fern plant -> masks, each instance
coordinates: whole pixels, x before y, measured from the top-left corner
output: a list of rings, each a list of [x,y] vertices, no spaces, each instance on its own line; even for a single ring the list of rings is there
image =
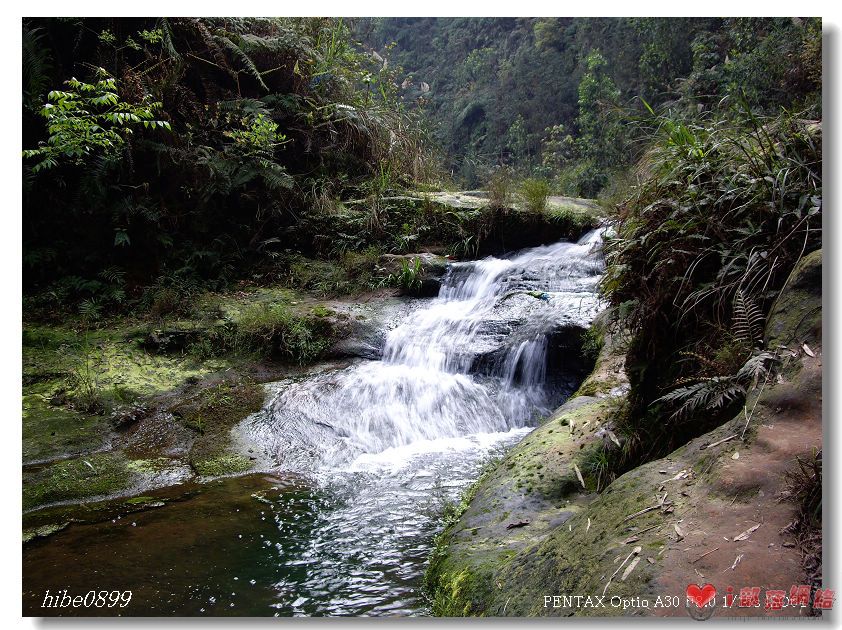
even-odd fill
[[[764,317],[756,302],[744,294],[742,290],[738,290],[735,294],[733,308],[733,329],[735,338],[750,347],[756,347],[762,344]]]
[[[669,419],[681,421],[702,413],[716,414],[725,410],[732,404],[744,399],[749,392],[758,386],[760,379],[768,375],[779,360],[777,354],[766,351],[759,351],[754,353],[736,373],[731,375],[704,377],[695,383],[678,388],[655,400],[652,405],[661,403],[675,409]]]

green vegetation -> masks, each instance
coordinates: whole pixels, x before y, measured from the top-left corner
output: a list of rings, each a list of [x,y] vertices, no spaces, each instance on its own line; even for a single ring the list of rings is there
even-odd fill
[[[409,294],[418,293],[422,285],[422,273],[421,260],[415,257],[411,263],[408,259],[401,260],[401,266],[400,270],[391,280],[405,292]]]
[[[668,452],[691,437],[712,427],[743,401],[747,389],[763,384],[778,356],[778,347],[765,347],[762,333],[767,313],[801,258],[822,245],[821,123],[810,119],[810,112],[762,117],[751,112],[744,100],[743,107],[727,120],[686,121],[669,114],[658,115],[654,143],[643,162],[647,176],[625,201],[615,237],[608,243],[608,268],[601,287],[633,335],[628,357],[631,383],[632,425],[624,429],[635,435],[638,447],[625,466]]]
[[[447,165],[468,188],[486,184],[497,167],[504,165],[519,171],[522,176],[540,176],[551,180],[554,194],[591,197],[607,187],[638,159],[647,146],[647,128],[638,128],[639,117],[645,115],[644,100],[655,108],[668,104],[684,114],[717,111],[723,98],[733,101],[743,93],[758,113],[772,114],[781,106],[801,109],[820,92],[821,20],[795,18],[376,18],[362,21],[355,27],[361,38],[405,71],[400,94],[407,106],[416,108],[428,119],[435,139],[445,148]]]
[[[301,317],[282,304],[258,304],[250,307],[239,316],[234,343],[236,348],[260,353],[266,356],[281,356],[303,363],[310,361],[320,356],[331,342],[331,325],[319,317]]]
[[[128,469],[126,459],[120,452],[98,454],[56,462],[41,469],[24,475],[23,509],[26,510],[41,504],[66,500],[77,500],[104,495],[123,489],[130,479],[132,472]]]
[[[221,289],[249,273],[262,276],[287,249],[313,254],[322,240],[338,238],[337,229],[314,233],[296,229],[312,214],[328,211],[351,199],[367,200],[353,214],[370,218],[388,192],[428,179],[431,163],[421,128],[397,101],[392,70],[352,42],[348,24],[340,19],[41,18],[24,20],[24,271],[27,294],[36,295],[44,311],[87,301],[89,312],[98,316],[143,304],[158,314],[177,310],[198,289]]]
[[[533,178],[529,178],[521,182],[519,193],[525,207],[528,211],[536,213],[543,213],[547,207],[547,200],[550,193],[550,188],[549,184],[546,180]]]
[[[474,258],[581,235],[608,219],[605,272],[600,287],[610,312],[585,335],[581,352],[598,366],[571,403],[531,433],[503,461],[490,464],[460,502],[447,508],[426,579],[436,615],[541,613],[526,595],[538,579],[565,592],[597,592],[622,539],[618,529],[663,480],[654,464],[676,453],[688,468],[715,462],[719,454],[683,447],[711,430],[718,440],[746,401],[786,396],[793,356],[820,335],[822,216],[821,20],[812,18],[376,18],[25,18],[22,25],[24,322],[23,337],[24,509],[126,492],[166,469],[192,478],[244,473],[261,465],[231,429],[265,403],[264,380],[322,358],[343,332],[343,308],[320,300],[374,293],[426,295],[449,257]],[[821,457],[817,454],[792,473],[791,497],[801,507],[794,531],[811,558],[820,557]],[[151,416],[162,439],[178,443],[178,457],[118,444],[127,426]],[[617,593],[638,593],[655,562],[642,564]],[[30,536],[48,535],[69,520],[35,524]],[[532,511],[533,521],[507,528],[517,510]],[[662,542],[656,529],[644,544],[654,548]],[[506,547],[493,537],[506,529]]]

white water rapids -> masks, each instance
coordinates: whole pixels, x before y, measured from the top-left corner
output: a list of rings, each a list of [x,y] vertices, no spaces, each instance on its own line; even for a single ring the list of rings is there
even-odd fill
[[[345,470],[371,461],[372,456],[400,448],[405,456],[411,444],[428,451],[429,442],[503,432],[528,426],[537,415],[548,413],[554,392],[547,378],[548,343],[553,332],[564,326],[587,327],[599,307],[595,289],[603,264],[596,250],[602,233],[594,230],[577,243],[564,242],[525,250],[509,258],[493,258],[452,265],[442,281],[439,296],[416,310],[388,333],[381,361],[360,361],[345,369],[319,374],[307,380],[283,386],[262,415],[252,423],[251,430],[259,443],[269,444],[282,469],[299,472],[317,469]]]
[[[303,499],[272,505],[279,533],[275,612],[296,615],[424,614],[425,604],[418,590],[444,501],[457,499],[488,457],[515,443],[577,387],[581,374],[565,368],[564,339],[588,326],[600,307],[595,287],[603,267],[600,250],[601,231],[593,231],[576,243],[565,242],[524,250],[511,256],[449,265],[437,298],[416,301],[416,307],[391,325],[379,360],[358,359],[340,368],[313,370],[301,379],[276,383],[275,393],[263,411],[247,419],[240,428],[249,442],[265,450],[278,469],[311,480],[313,491]]]

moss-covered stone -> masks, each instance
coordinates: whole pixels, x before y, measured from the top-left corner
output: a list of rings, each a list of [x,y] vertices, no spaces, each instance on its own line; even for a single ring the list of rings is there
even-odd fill
[[[562,606],[546,608],[543,595],[576,594],[641,597],[680,593],[699,573],[697,559],[715,558],[717,575],[741,557],[744,582],[761,581],[771,572],[784,584],[802,581],[799,552],[781,547],[781,533],[791,518],[780,502],[785,474],[798,456],[806,456],[821,444],[821,252],[806,256],[773,307],[767,326],[767,340],[788,345],[791,369],[748,397],[746,411],[662,458],[642,465],[615,479],[601,494],[581,495],[572,483],[572,494],[549,495],[542,483],[557,489],[572,479],[565,467],[576,461],[589,488],[594,489],[586,465],[601,448],[611,448],[591,427],[604,423],[621,397],[591,398],[582,395],[582,390],[601,396],[618,387],[609,347],[579,393],[519,445],[482,482],[460,520],[446,530],[428,576],[436,615],[574,615],[671,614],[667,611]],[[760,520],[775,523],[763,531],[762,542],[744,544],[735,536]],[[500,525],[513,519],[529,521],[528,526],[508,531]],[[711,537],[730,546],[717,557],[721,549],[710,544]],[[805,342],[812,344],[811,353],[796,350]],[[774,548],[774,568],[768,564]]]
[[[626,382],[622,367],[624,348],[618,343],[619,337],[609,335],[600,353],[592,380],[593,396],[577,395],[570,399],[516,446],[469,489],[464,512],[458,520],[448,525],[439,538],[436,552],[432,555],[426,583],[432,597],[434,614],[459,615],[512,614],[513,606],[504,602],[504,610],[494,609],[499,597],[498,577],[502,568],[524,550],[562,527],[591,502],[596,483],[584,489],[575,468],[582,460],[582,453],[588,449],[603,446],[605,439],[599,430],[610,424],[619,407],[620,399],[610,393],[613,388]],[[510,524],[528,522],[525,526],[508,528]],[[591,480],[584,470],[586,485]],[[612,377],[597,376],[604,372]]]
[[[224,453],[209,457],[205,457],[199,454],[195,454],[191,459],[191,464],[199,475],[207,477],[213,477],[246,472],[252,468],[251,462],[244,456],[237,454]]]
[[[231,442],[230,432],[235,425],[249,415],[261,409],[265,398],[265,392],[263,386],[249,379],[241,379],[222,382],[199,389],[192,398],[180,402],[170,410],[176,414],[186,426],[195,431],[197,435],[190,448],[189,457],[190,464],[197,474],[204,476],[213,476],[238,473],[251,469],[252,465],[249,459],[240,454],[228,452]]]
[[[44,525],[39,527],[24,529],[22,537],[24,545],[25,544],[39,538],[45,538],[66,528],[70,523],[66,521],[64,522]]]
[[[812,343],[821,342],[822,278],[822,250],[817,250],[805,256],[793,270],[786,284],[770,310],[765,336],[768,348],[776,348],[780,346],[799,346],[805,342]]]
[[[107,496],[125,489],[130,486],[133,476],[128,464],[128,460],[122,452],[113,451],[58,461],[42,466],[26,468],[23,473],[23,509],[27,510],[43,504],[67,501],[78,501],[94,497]]]
[[[50,382],[27,386],[22,401],[22,455],[24,463],[34,463],[69,455],[85,453],[100,448],[110,433],[110,425],[107,418],[103,416],[83,414],[69,408],[50,404],[49,399],[58,386]]]

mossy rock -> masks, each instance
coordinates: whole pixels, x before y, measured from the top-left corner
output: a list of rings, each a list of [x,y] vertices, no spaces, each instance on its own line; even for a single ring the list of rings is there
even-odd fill
[[[130,487],[135,477],[129,466],[129,461],[122,452],[114,451],[58,461],[42,466],[23,471],[23,509],[28,510],[41,505],[58,502],[71,501],[80,501],[96,497],[108,496],[125,490]]]
[[[193,398],[176,406],[173,410],[187,427],[197,432],[189,453],[189,463],[200,476],[217,476],[244,472],[252,468],[251,461],[246,457],[229,451],[231,444],[231,429],[243,419],[262,408],[266,395],[264,386],[248,379],[240,379],[218,383],[199,389]]]
[[[199,475],[205,477],[216,477],[226,475],[237,474],[249,471],[252,467],[251,461],[242,455],[229,453],[224,453],[215,456],[204,458],[203,457],[191,458],[191,464]]]
[[[821,343],[822,321],[821,315],[822,303],[822,250],[819,249],[805,256],[793,270],[786,284],[770,310],[765,336],[768,347],[773,348],[783,345],[793,348],[793,344],[799,346],[803,343]]]

